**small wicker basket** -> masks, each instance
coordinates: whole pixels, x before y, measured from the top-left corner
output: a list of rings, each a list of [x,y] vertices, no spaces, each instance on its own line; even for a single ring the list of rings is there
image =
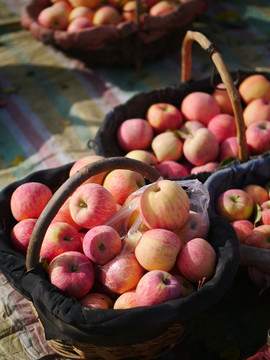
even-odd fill
[[[130,169],[139,172],[151,182],[156,181],[161,175],[150,166],[139,161],[122,157],[114,157],[90,164],[80,170],[71,177],[67,176],[70,165],[57,169],[47,170],[35,173],[20,181],[9,186],[0,193],[0,267],[10,283],[28,298],[43,327],[48,343],[55,352],[64,357],[71,359],[125,359],[129,358],[138,359],[154,359],[171,350],[176,344],[180,343],[198,315],[221,299],[230,287],[237,271],[239,262],[238,248],[236,238],[232,230],[225,220],[219,217],[210,217],[210,230],[209,239],[217,254],[216,274],[197,291],[184,298],[174,300],[159,305],[120,310],[106,309],[95,309],[90,311],[74,299],[65,297],[59,290],[50,283],[44,269],[39,262],[39,254],[45,232],[60,207],[72,192],[89,177],[100,172],[117,168]],[[19,184],[32,180],[42,182],[49,185],[52,189],[56,189],[52,198],[39,218],[33,232],[28,249],[26,259],[11,248],[9,237],[14,220],[10,212],[9,203],[12,193]],[[63,182],[66,175],[67,179]]]
[[[51,5],[50,0],[32,0],[22,9],[21,20],[21,25],[30,31],[31,35],[45,44],[50,45],[62,51],[69,56],[81,60],[88,66],[99,65],[140,67],[145,62],[153,61],[160,57],[165,56],[178,49],[184,36],[194,19],[203,14],[207,11],[210,5],[210,0],[191,0],[188,2],[182,3],[170,14],[156,17],[145,14],[143,16],[137,16],[137,22],[125,21],[116,26],[106,25],[97,26],[71,34],[61,30],[54,30],[43,27],[38,23],[37,18],[42,9]],[[137,10],[140,2],[137,0]]]

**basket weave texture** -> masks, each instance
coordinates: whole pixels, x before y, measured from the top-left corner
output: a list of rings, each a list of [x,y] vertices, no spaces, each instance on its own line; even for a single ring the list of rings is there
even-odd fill
[[[181,341],[186,332],[192,325],[197,316],[220,300],[231,286],[238,268],[239,260],[238,246],[236,237],[231,227],[225,220],[217,216],[210,216],[210,229],[209,240],[217,253],[217,264],[215,276],[207,282],[197,291],[186,297],[167,302],[159,305],[120,310],[106,309],[92,309],[84,307],[74,299],[66,297],[55,287],[51,284],[44,268],[38,264],[27,271],[27,259],[13,250],[10,244],[9,236],[15,221],[11,214],[9,204],[12,193],[20,184],[30,181],[38,181],[47,185],[54,191],[60,186],[65,185],[72,163],[63,167],[37,172],[16,183],[11,184],[0,193],[0,266],[1,270],[11,284],[31,302],[44,329],[46,339],[51,347],[61,355],[73,359],[125,359],[129,358],[144,359],[153,359],[168,351],[174,346]]]
[[[143,15],[139,24],[129,21],[124,21],[116,26],[106,25],[97,26],[74,33],[70,34],[65,31],[48,29],[40,25],[37,21],[38,14],[46,7],[52,4],[49,0],[32,0],[22,9],[21,20],[21,25],[30,31],[31,35],[45,44],[50,45],[62,51],[67,55],[82,61],[88,66],[97,65],[138,66],[145,62],[153,61],[160,57],[165,56],[174,51],[179,47],[184,36],[194,19],[203,14],[207,11],[210,5],[210,0],[192,0],[186,3],[179,4],[176,10],[170,14],[164,16],[154,17],[147,14]]]

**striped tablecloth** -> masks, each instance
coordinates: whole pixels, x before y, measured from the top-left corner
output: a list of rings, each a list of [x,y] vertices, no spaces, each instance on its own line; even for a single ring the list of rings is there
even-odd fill
[[[20,10],[27,0],[0,0],[0,189],[15,181],[37,170],[54,167],[71,162],[86,154],[92,153],[87,144],[95,135],[106,114],[117,105],[126,101],[137,93],[179,83],[181,74],[181,62],[180,49],[173,54],[137,69],[98,67],[87,68],[79,61],[68,58],[59,51],[45,46],[20,27]],[[229,70],[257,70],[270,71],[270,7],[269,0],[215,0],[207,13],[199,18],[192,24],[191,29],[201,31],[218,47]],[[47,346],[41,329],[29,305],[6,281],[0,273],[0,360],[31,360],[40,359],[52,353]],[[198,46],[193,46],[193,55],[192,76],[195,80],[210,76],[214,65]],[[244,359],[241,350],[232,354],[222,352],[226,347],[223,342],[219,341],[220,348],[219,359]],[[204,349],[212,350],[205,338]],[[259,333],[261,344],[265,341],[264,335]],[[178,358],[172,354],[170,359]],[[211,357],[196,357],[204,359]]]

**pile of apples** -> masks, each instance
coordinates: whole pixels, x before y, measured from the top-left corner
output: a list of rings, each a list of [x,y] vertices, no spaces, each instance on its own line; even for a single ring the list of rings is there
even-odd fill
[[[69,33],[73,33],[83,29],[87,29],[94,26],[107,25],[113,25],[115,26],[124,21],[136,21],[136,0],[76,0],[51,0],[51,5],[45,8],[40,12],[37,20],[39,24],[47,28],[58,30],[64,30]],[[152,16],[160,16],[168,14],[174,11],[181,2],[179,1],[163,0],[143,0],[141,4],[140,14],[148,13]],[[140,21],[144,21],[142,17]]]
[[[270,189],[257,184],[249,184],[240,189],[238,188],[229,189],[220,194],[216,201],[216,211],[218,215],[222,216],[232,224],[237,236],[238,242],[245,245],[270,250]]]
[[[142,175],[134,171],[122,169],[116,169],[92,176],[82,184],[71,194],[60,208],[47,229],[40,249],[40,260],[48,273],[49,280],[66,296],[74,298],[85,306],[105,309],[109,308],[120,309],[142,306],[150,306],[186,296],[200,289],[202,285],[214,276],[217,262],[216,252],[207,240],[209,229],[209,221],[201,212],[193,212],[189,197],[184,189],[178,182],[162,178],[146,186]],[[16,188],[10,199],[10,208],[13,216],[17,221],[10,234],[11,245],[17,251],[26,255],[31,235],[38,218],[53,195],[49,187],[39,182],[26,182]],[[104,158],[100,156],[91,155],[78,159],[70,169],[70,177],[85,165]]]
[[[118,127],[116,137],[118,145],[124,152],[125,156],[143,161],[155,167],[166,178],[179,178],[205,171],[211,171],[231,160],[239,158],[239,149],[233,108],[226,87],[221,82],[212,94],[198,91],[191,93],[184,97],[178,107],[168,103],[154,103],[147,109],[145,118],[137,118],[127,119]],[[258,155],[270,150],[270,83],[266,77],[260,74],[255,74],[247,77],[240,84],[238,89],[243,105],[243,113],[247,146],[249,155]]]

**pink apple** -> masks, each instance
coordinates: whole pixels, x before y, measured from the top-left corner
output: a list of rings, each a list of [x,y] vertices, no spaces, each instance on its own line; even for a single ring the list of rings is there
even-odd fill
[[[10,200],[10,206],[13,217],[18,221],[20,221],[29,218],[38,218],[49,201],[52,197],[52,192],[49,187],[44,184],[37,182],[27,182],[17,187],[13,193]]]
[[[149,14],[152,16],[163,16],[171,13],[176,10],[176,9],[178,5],[177,3],[169,0],[160,0],[160,1],[153,5],[149,10]]]
[[[92,308],[106,309],[113,308],[113,301],[107,294],[94,292],[91,293],[91,292],[80,298],[77,300],[84,306]]]
[[[247,143],[250,148],[252,154],[255,155],[261,154],[270,150],[270,121],[262,120],[261,121],[257,121],[248,126],[246,130],[246,139]]]
[[[112,194],[106,189],[101,185],[93,183],[83,185],[79,186],[73,193],[70,200],[70,212],[72,217],[75,222],[83,228],[91,229],[95,226],[101,225],[105,223],[108,219],[116,213],[117,209],[115,200]]]
[[[103,160],[106,158],[105,157],[98,155],[87,155],[82,157],[75,161],[75,162],[72,166],[69,173],[69,176],[71,176],[85,166],[89,164],[91,164],[97,161]],[[105,177],[108,172],[109,171],[105,171],[98,174],[92,176],[83,183],[83,184],[92,183],[96,183],[102,185]]]
[[[143,233],[135,249],[135,255],[137,259],[144,269],[149,271],[153,270],[157,270],[170,271],[173,267],[175,263],[178,254],[182,246],[182,243],[177,235],[173,232],[169,230],[157,228],[149,230]]]
[[[83,241],[83,251],[86,256],[96,264],[103,265],[120,253],[122,244],[120,236],[116,230],[110,226],[105,225],[101,225],[93,228],[88,231],[85,235]]]
[[[138,306],[136,300],[136,290],[132,290],[124,293],[119,296],[114,303],[113,309],[126,309],[133,308]]]
[[[70,197],[69,197],[60,208],[52,221],[52,223],[57,222],[63,222],[67,223],[71,225],[78,230],[80,230],[83,228],[75,222],[71,216],[70,211],[69,202],[70,204]]]
[[[254,227],[254,224],[249,220],[234,220],[236,221],[232,221],[231,224],[233,227],[236,233],[237,239],[239,243],[244,243],[245,239],[248,235],[249,233],[253,231]]]
[[[220,163],[216,161],[212,161],[214,162],[209,162],[203,165],[199,166],[195,166],[191,169],[190,173],[193,174],[197,174],[203,172],[210,172],[216,169],[220,166]]]
[[[194,120],[192,121],[186,121],[180,126],[179,131],[181,135],[182,138],[185,139],[189,136],[193,136],[198,129],[207,127],[203,124],[204,123]]]
[[[216,161],[218,157],[219,151],[219,144],[217,139],[211,131],[206,128],[198,129],[192,137],[188,137],[184,142],[183,147],[183,153],[186,159],[191,163],[196,166],[200,166],[210,162]]]
[[[267,200],[261,204],[261,214],[260,225],[270,225],[270,200]]]
[[[247,236],[244,242],[244,244],[248,246],[266,249],[270,250],[270,225],[260,225],[256,227],[255,227],[251,233]]]
[[[135,289],[139,281],[143,275],[145,271],[143,267],[139,263],[134,254],[128,252],[120,254],[107,263],[99,269],[100,273],[100,280],[103,285],[110,291],[117,294],[121,294],[131,290]]]
[[[40,257],[45,260],[49,263],[54,258],[63,252],[72,251],[82,252],[81,240],[78,231],[74,227],[67,223],[61,222],[55,222],[50,224],[45,234],[42,244],[40,252]]]
[[[237,220],[248,220],[251,216],[254,208],[253,201],[252,197],[246,192],[244,190],[235,188],[236,189],[229,189],[225,191],[219,195],[216,201],[216,211],[218,215],[223,216],[227,220],[231,222]]]
[[[270,99],[258,98],[253,100],[246,106],[246,107],[243,112],[244,121],[246,126],[247,127],[253,123],[259,120],[263,120],[270,121]]]
[[[187,220],[189,215],[190,205],[188,196],[183,188],[176,182],[166,179],[164,180],[160,180],[148,186],[141,195],[139,204],[140,214],[144,222],[150,229],[161,228],[173,231],[182,226]]]
[[[56,2],[55,2],[53,6],[57,6],[62,8],[65,9],[65,10],[67,13],[69,15],[73,9],[74,8],[70,5],[69,1],[62,0],[61,2],[61,0]]]
[[[93,27],[93,25],[92,21],[84,17],[80,17],[71,21],[68,26],[66,31],[68,32],[66,33],[73,33],[79,31],[83,29],[88,29],[92,27]]]
[[[182,275],[188,280],[194,283],[198,283],[203,280],[208,281],[214,276],[216,267],[217,260],[216,253],[214,249],[210,243],[206,240],[201,238],[194,238],[186,243],[182,248],[178,255],[176,263],[179,270]]]
[[[181,106],[181,112],[184,117],[185,121],[198,121],[202,123],[207,126],[210,120],[216,115],[220,113],[220,108],[217,102],[214,97],[210,94],[203,92],[193,92],[187,95],[183,100]]]
[[[160,173],[164,178],[170,179],[181,178],[189,175],[189,171],[188,170],[184,165],[173,160],[164,160],[155,166],[155,167]]]
[[[241,97],[246,104],[250,103],[253,100],[257,98],[264,98],[269,96],[268,93],[269,95],[270,84],[268,80],[264,75],[258,74],[254,74],[249,76],[248,76],[241,82],[238,90]]]
[[[15,225],[12,229],[10,236],[11,245],[13,249],[26,256],[27,250],[31,236],[33,230],[37,221],[37,219],[29,218],[27,219],[22,220],[16,224]]]
[[[69,0],[70,4],[74,7],[85,6],[91,8],[89,9],[94,9],[98,7],[100,5],[101,1],[99,0]]]
[[[48,271],[51,283],[55,286],[60,289],[63,294],[68,297],[81,298],[85,296],[91,289],[93,285],[94,281],[94,269],[92,264],[90,260],[83,254],[79,252],[73,251],[69,251],[59,255],[52,260],[49,265]]]
[[[174,231],[174,232],[180,239],[182,243],[186,243],[192,239],[197,237],[201,237],[202,238],[207,239],[208,234],[209,230],[209,223],[206,218],[205,218],[199,213],[194,212],[190,212],[187,220],[184,224],[184,225]]]
[[[219,104],[221,113],[226,113],[231,115],[234,113],[231,101],[225,84],[221,83],[219,83],[212,94],[215,99],[217,102]]]
[[[86,18],[92,22],[93,18],[94,12],[93,10],[86,6],[80,6],[72,9],[72,10],[69,14],[69,22],[73,21],[74,19],[83,17]]]
[[[153,153],[153,152],[146,150],[136,149],[138,150],[134,150],[130,151],[125,155],[126,157],[141,161],[149,165],[154,166],[159,162]]]
[[[207,128],[213,133],[217,139],[219,143],[221,143],[227,138],[234,136],[236,136],[236,125],[235,120],[233,116],[229,114],[222,113],[213,117],[209,122]]]
[[[174,130],[178,129],[181,125],[183,121],[182,115],[179,109],[175,106],[171,104],[167,103],[154,103],[149,107],[147,111],[146,118],[156,133],[160,133],[169,130]]]
[[[117,131],[117,138],[119,145],[124,151],[128,152],[132,150],[141,149],[146,150],[150,148],[153,137],[153,130],[150,124],[146,120],[138,118],[130,119],[124,121],[119,127]]]
[[[41,11],[38,16],[37,20],[39,24],[47,28],[58,30],[66,30],[66,29],[68,25],[68,12],[63,8],[59,6],[52,5],[41,10]]]
[[[136,191],[140,188],[145,185],[145,180],[143,176],[139,173],[131,170],[123,169],[115,169],[108,173],[108,174],[105,178],[103,183],[103,187],[113,196],[117,204],[122,205],[128,197],[131,194]]]
[[[259,204],[260,205],[268,200],[269,200],[269,196],[268,192],[264,187],[257,184],[251,184],[244,186],[242,189],[245,191],[252,197],[254,205],[257,204]]]
[[[218,157],[220,162],[226,159],[231,158],[235,159],[239,158],[239,145],[238,140],[236,136],[234,136],[232,137],[227,138],[220,144],[219,155]],[[250,150],[248,146],[248,152],[250,155]]]
[[[173,132],[171,131],[167,131],[159,134],[155,136],[154,137],[152,141],[151,146],[153,152],[159,162],[170,160],[179,161],[183,154],[183,144],[179,137]]]
[[[102,5],[101,7],[97,8],[97,9],[94,14],[93,19],[93,24],[97,26],[100,25],[116,25],[122,21],[122,17],[119,11],[114,7],[110,5]]]
[[[140,280],[137,286],[136,291],[136,301],[139,306],[150,306],[164,303],[171,300],[177,299],[182,297],[182,288],[180,283],[176,277],[165,271],[159,270],[153,270],[146,273]]]

